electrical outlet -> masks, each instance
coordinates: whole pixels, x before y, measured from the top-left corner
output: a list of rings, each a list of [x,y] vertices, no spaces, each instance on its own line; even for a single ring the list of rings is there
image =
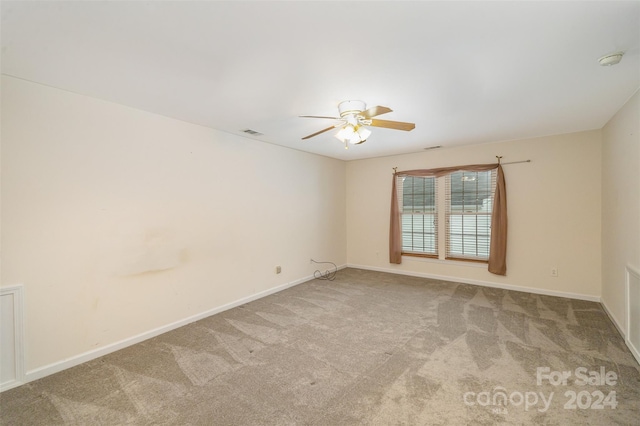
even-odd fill
[[[551,277],[558,277],[558,268],[556,267],[552,267],[550,273]]]
[[[275,269],[276,274],[280,274],[281,272],[281,266],[276,266]]]

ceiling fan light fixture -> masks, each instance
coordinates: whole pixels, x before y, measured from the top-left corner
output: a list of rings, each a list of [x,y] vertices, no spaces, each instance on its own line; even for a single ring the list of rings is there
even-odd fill
[[[339,140],[344,143],[357,144],[363,143],[371,135],[371,131],[366,128],[362,126],[347,124],[334,136]]]
[[[359,126],[357,132],[360,138],[360,141],[357,143],[361,143],[363,142],[371,135],[371,131],[365,127],[361,126]]]
[[[354,139],[354,138],[356,134],[351,125],[347,125],[343,127],[342,127],[339,132],[335,135],[336,138],[342,142],[347,142],[351,143],[351,140]]]

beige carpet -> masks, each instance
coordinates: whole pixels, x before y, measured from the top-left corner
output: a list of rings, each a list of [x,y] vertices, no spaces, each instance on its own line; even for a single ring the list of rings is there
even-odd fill
[[[96,360],[0,394],[0,422],[4,425],[56,425],[60,424],[103,425],[131,424],[140,425],[305,425],[461,425],[465,424],[636,425],[640,424],[640,368],[599,304],[574,300],[353,269],[339,271],[335,281],[312,281],[208,318]]]

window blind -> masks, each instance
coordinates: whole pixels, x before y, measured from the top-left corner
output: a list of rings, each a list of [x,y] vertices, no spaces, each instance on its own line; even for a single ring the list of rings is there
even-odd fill
[[[435,177],[402,176],[398,176],[396,186],[401,217],[402,253],[438,256],[438,225],[436,205],[437,201],[437,186]]]
[[[462,171],[452,173],[446,176],[446,206],[445,217],[447,229],[446,236],[446,258],[451,259],[488,260],[489,255],[491,232],[491,218],[494,193],[496,185],[496,170],[476,172]]]

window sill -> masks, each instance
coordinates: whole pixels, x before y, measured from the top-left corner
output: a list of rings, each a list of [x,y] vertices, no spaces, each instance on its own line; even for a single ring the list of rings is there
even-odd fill
[[[403,261],[412,262],[431,263],[443,265],[458,266],[463,266],[475,268],[482,268],[486,269],[488,266],[488,262],[467,261],[457,260],[449,260],[436,258],[416,256],[406,255],[402,255]]]

